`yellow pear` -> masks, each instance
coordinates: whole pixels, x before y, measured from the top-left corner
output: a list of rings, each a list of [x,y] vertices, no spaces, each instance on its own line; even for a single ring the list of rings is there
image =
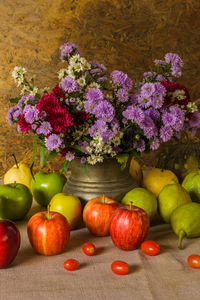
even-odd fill
[[[143,179],[143,174],[142,169],[140,165],[137,160],[133,157],[132,158],[130,164],[129,172],[133,178],[137,183],[140,187],[141,186]]]
[[[20,183],[26,185],[30,190],[31,188],[31,183],[32,177],[31,173],[30,168],[27,164],[20,162],[22,163],[17,163],[5,173],[4,178],[4,184],[15,183],[13,182]]]
[[[179,183],[177,176],[171,171],[158,168],[152,168],[154,169],[150,170],[146,176],[143,181],[143,187],[144,187],[153,193],[157,198],[159,194],[166,185],[175,183]]]

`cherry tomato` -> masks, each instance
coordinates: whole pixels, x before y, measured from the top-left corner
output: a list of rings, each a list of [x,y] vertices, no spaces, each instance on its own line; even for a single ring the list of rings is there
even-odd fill
[[[188,264],[193,268],[200,268],[200,255],[198,255],[192,254],[194,255],[190,255],[187,260]]]
[[[73,271],[78,269],[79,265],[79,262],[77,260],[73,259],[69,259],[65,261],[64,264],[64,268],[69,271]]]
[[[156,242],[149,240],[148,241],[144,241],[141,245],[141,250],[146,254],[152,256],[158,255],[160,251],[160,247]]]
[[[91,256],[95,255],[96,251],[96,249],[95,245],[89,242],[85,243],[82,247],[83,251],[86,255]]]
[[[126,262],[122,261],[114,261],[111,265],[111,269],[113,273],[120,275],[125,275],[129,273],[129,266]]]

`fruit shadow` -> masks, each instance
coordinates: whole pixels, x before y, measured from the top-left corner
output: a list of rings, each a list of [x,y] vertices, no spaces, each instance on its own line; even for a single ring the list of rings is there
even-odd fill
[[[131,265],[130,264],[129,270],[129,274],[135,273],[139,271],[139,270],[143,268],[139,265],[133,265],[135,264]]]
[[[76,249],[80,249],[83,245],[83,244],[87,242],[91,242],[91,243],[95,244],[96,241],[102,237],[97,237],[92,235],[89,231],[73,232],[72,230],[72,232],[69,243],[67,246],[66,251],[73,251]],[[98,246],[96,250],[96,254],[100,255],[101,254],[104,252],[105,248],[105,247],[100,246],[100,247]]]
[[[20,249],[19,252],[20,253],[18,253],[16,258],[12,264],[11,263],[12,268],[18,267],[18,265],[29,264],[31,260],[34,260],[35,262],[35,254],[36,254],[32,248],[33,247],[26,247],[28,248]]]

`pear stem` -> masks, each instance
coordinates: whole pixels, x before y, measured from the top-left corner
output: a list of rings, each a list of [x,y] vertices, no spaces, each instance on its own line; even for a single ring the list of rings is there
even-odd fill
[[[185,231],[181,229],[179,232],[179,239],[178,244],[178,248],[180,249],[184,248],[182,246],[182,241],[183,239],[186,235]]]
[[[19,168],[17,160],[15,154],[12,154],[13,158],[14,156],[15,163],[17,167],[18,168]]]
[[[134,202],[130,201],[130,210],[132,210],[133,203]]]
[[[105,194],[103,194],[103,203],[105,203]]]

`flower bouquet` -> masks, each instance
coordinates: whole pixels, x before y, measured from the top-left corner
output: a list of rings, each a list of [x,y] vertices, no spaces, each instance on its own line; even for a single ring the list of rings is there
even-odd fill
[[[40,144],[41,149],[40,153],[41,167],[45,165],[48,159],[59,153],[65,158],[62,170],[65,172],[74,158],[79,156],[86,169],[88,164],[93,165],[102,161],[106,158],[115,157],[124,168],[130,154],[138,156],[142,153],[146,153],[158,149],[161,143],[165,143],[174,137],[179,139],[183,131],[190,130],[193,135],[200,126],[200,114],[195,104],[190,101],[190,97],[186,88],[172,79],[181,77],[183,62],[177,54],[170,53],[166,54],[164,60],[155,60],[155,68],[145,73],[141,82],[137,81],[134,88],[132,81],[123,71],[114,70],[107,78],[105,66],[97,62],[88,62],[79,51],[79,46],[74,43],[65,43],[61,48],[61,60],[67,63],[66,68],[61,69],[58,73],[59,82],[50,93],[47,87],[41,93],[34,85],[34,79],[26,79],[26,69],[16,66],[12,74],[17,84],[21,89],[22,96],[11,100],[15,105],[9,109],[7,116],[10,125],[16,122],[18,131],[26,134],[31,132],[35,134],[34,142],[33,161],[36,153],[36,144]]]

